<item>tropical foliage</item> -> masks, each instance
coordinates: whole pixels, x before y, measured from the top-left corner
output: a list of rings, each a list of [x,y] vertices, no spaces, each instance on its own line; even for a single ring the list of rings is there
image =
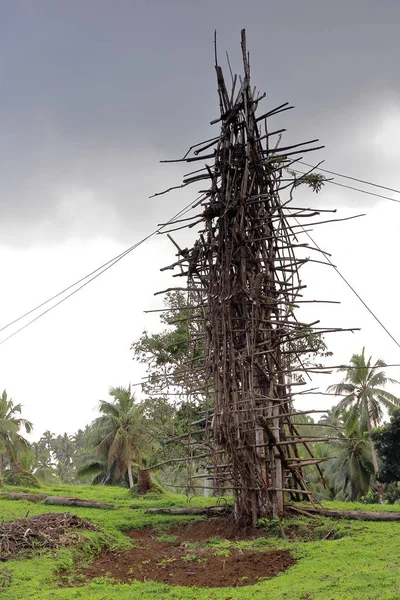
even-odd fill
[[[377,453],[380,459],[381,463],[378,473],[378,479],[385,483],[392,483],[400,481],[400,410],[396,409],[391,416],[390,422],[382,427],[374,430],[371,435],[375,445]]]
[[[99,404],[100,416],[92,423],[92,441],[95,451],[96,460],[88,464],[80,470],[81,474],[97,471],[97,482],[105,484],[124,481],[127,476],[130,489],[134,486],[133,471],[136,471],[138,482],[138,490],[143,493],[152,487],[150,476],[144,468],[153,448],[144,424],[145,418],[143,405],[137,403],[129,385],[128,388],[119,387],[110,389],[109,393],[113,401],[101,400]]]
[[[28,442],[20,433],[22,428],[27,434],[32,431],[33,426],[31,422],[19,416],[22,412],[22,408],[21,404],[14,404],[13,400],[8,397],[6,390],[4,390],[0,398],[0,485],[2,481],[2,474],[5,466],[9,463],[14,472],[22,471],[22,467],[19,459],[29,446]]]
[[[0,478],[5,467],[11,467],[7,473],[24,471],[33,474],[42,484],[81,483],[124,486],[147,492],[154,483],[150,475],[171,492],[184,492],[191,496],[203,493],[201,485],[211,485],[200,477],[208,463],[204,457],[204,439],[201,430],[206,400],[200,396],[192,398],[187,392],[183,369],[188,360],[187,327],[183,326],[180,317],[185,322],[187,309],[182,296],[171,296],[164,321],[168,328],[163,333],[155,335],[144,334],[133,346],[135,357],[148,363],[150,376],[145,389],[147,396],[139,401],[129,387],[111,387],[108,400],[101,400],[98,405],[98,418],[73,434],[55,434],[48,430],[37,440],[30,445],[20,432],[31,432],[32,424],[21,417],[22,406],[11,401],[4,390],[0,400]],[[297,432],[309,438],[308,449],[303,448],[302,457],[321,460],[318,467],[311,465],[304,467],[304,475],[315,495],[319,500],[368,501],[385,497],[386,501],[393,502],[400,498],[399,480],[400,414],[398,398],[386,389],[388,384],[396,384],[396,380],[386,377],[384,360],[367,359],[364,351],[353,355],[348,366],[339,369],[344,379],[329,388],[340,400],[316,422],[309,416],[300,413],[295,418]],[[304,360],[314,364],[329,353],[322,338],[310,339],[307,348],[297,348]],[[172,377],[177,396],[165,394],[157,395],[165,378]],[[391,423],[377,429],[386,411],[391,413]],[[186,441],[190,429],[190,449]]]
[[[322,427],[328,425],[333,427],[333,433],[327,434],[327,441],[317,444],[314,448],[317,458],[329,458],[322,467],[325,483],[325,487],[314,470],[314,482],[316,494],[322,499],[333,499],[347,501],[357,501],[368,492],[373,471],[369,441],[360,429],[359,423],[355,422],[350,423],[348,413],[341,411],[339,407],[328,412],[326,416],[321,418],[317,426]]]
[[[371,433],[372,428],[378,426],[382,419],[384,409],[392,410],[400,405],[400,399],[384,389],[388,383],[397,384],[397,381],[386,376],[385,372],[381,370],[387,365],[381,358],[373,363],[371,357],[367,360],[365,356],[365,347],[360,354],[355,354],[351,357],[349,366],[340,368],[339,371],[344,372],[345,376],[341,382],[328,388],[336,394],[343,396],[338,405],[339,410],[347,411],[347,423],[350,428],[357,422],[360,432],[368,432],[373,466],[375,475],[378,471],[378,461]]]

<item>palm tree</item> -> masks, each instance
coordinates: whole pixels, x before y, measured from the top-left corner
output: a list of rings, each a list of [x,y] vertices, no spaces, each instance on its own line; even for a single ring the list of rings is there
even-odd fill
[[[86,450],[90,438],[91,430],[90,425],[86,425],[84,429],[79,429],[72,437],[77,452]]]
[[[113,398],[112,402],[101,400],[99,404],[100,417],[94,421],[93,428],[95,439],[96,454],[99,458],[99,466],[106,461],[108,473],[115,479],[123,479],[128,473],[129,487],[133,488],[133,480],[132,467],[136,467],[138,480],[138,493],[144,493],[152,487],[152,482],[148,471],[143,470],[146,455],[152,448],[145,431],[143,410],[141,405],[137,404],[129,386],[128,388],[120,387],[110,389],[109,394]]]
[[[359,422],[351,419],[348,414],[336,407],[333,411],[320,419],[320,423],[331,424],[336,430],[335,439],[328,441],[330,455],[334,457],[326,463],[324,474],[335,491],[335,499],[357,501],[368,492],[373,471],[372,456],[370,445],[364,433],[360,430]]]
[[[53,453],[55,436],[50,430],[46,430],[37,442],[33,442],[32,445],[35,457],[34,469],[33,473],[35,477],[44,483],[47,484],[55,483],[55,481],[59,482],[56,471]]]
[[[352,422],[357,421],[360,432],[367,432],[370,444],[371,456],[375,477],[378,471],[378,461],[373,441],[370,434],[373,427],[379,425],[383,415],[383,409],[391,410],[400,405],[400,399],[383,389],[388,383],[397,384],[396,380],[387,377],[382,369],[387,365],[383,360],[379,359],[372,365],[372,356],[366,361],[365,354],[365,347],[360,354],[353,354],[349,367],[343,367],[338,370],[346,373],[345,377],[340,383],[330,386],[328,390],[344,396],[337,405],[338,410],[348,411],[347,424],[351,427]]]
[[[305,467],[305,474],[310,484],[312,490],[318,499],[353,501],[358,500],[368,492],[373,469],[369,442],[365,435],[358,430],[358,421],[351,421],[347,413],[333,407],[315,425],[314,432],[320,437],[326,436],[326,441],[316,443],[313,447],[313,453],[316,458],[327,459],[320,466],[323,476],[323,480],[313,466]]]
[[[22,408],[21,404],[14,404],[13,400],[8,398],[6,390],[4,390],[0,398],[0,484],[1,486],[3,469],[6,462],[6,457],[10,460],[12,471],[17,472],[22,471],[18,458],[28,447],[29,443],[19,432],[21,428],[25,429],[26,433],[31,433],[33,426],[31,422],[18,416],[21,412]]]
[[[63,483],[72,483],[75,475],[75,468],[74,461],[76,453],[76,446],[73,437],[68,435],[66,432],[62,435],[58,435],[54,442],[54,450],[53,448],[54,455],[57,461],[57,472],[60,478]]]

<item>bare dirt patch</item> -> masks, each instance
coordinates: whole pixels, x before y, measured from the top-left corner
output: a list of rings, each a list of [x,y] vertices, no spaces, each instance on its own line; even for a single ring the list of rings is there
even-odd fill
[[[238,527],[234,520],[228,517],[218,517],[202,520],[194,520],[183,526],[175,526],[171,528],[170,533],[177,536],[181,541],[194,542],[206,541],[210,538],[217,537],[227,540],[248,540],[268,536],[267,532],[260,529],[256,531],[252,528],[246,528]],[[135,534],[134,530],[133,532],[128,532],[128,535]]]
[[[296,562],[287,550],[254,551],[235,548],[223,549],[204,544],[194,547],[188,545],[194,542],[198,543],[212,538],[235,539],[247,539],[260,536],[248,531],[240,536],[230,519],[211,519],[206,521],[195,521],[189,525],[175,526],[167,533],[157,533],[150,529],[137,530],[126,532],[136,546],[126,551],[106,552],[101,555],[87,568],[80,571],[80,579],[91,579],[97,577],[108,576],[120,582],[129,583],[133,581],[154,581],[176,585],[203,587],[203,588],[252,585],[265,578],[270,578],[287,569]]]

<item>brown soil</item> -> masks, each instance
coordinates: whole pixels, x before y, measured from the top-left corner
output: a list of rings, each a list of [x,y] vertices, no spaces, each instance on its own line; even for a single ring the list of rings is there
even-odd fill
[[[272,577],[292,566],[296,562],[287,550],[261,551],[240,550],[231,548],[221,551],[221,547],[211,547],[204,544],[200,547],[188,547],[189,543],[205,541],[213,537],[219,537],[225,539],[248,539],[262,536],[247,532],[240,536],[230,520],[221,518],[201,521],[195,521],[189,525],[176,526],[166,534],[157,533],[150,529],[136,530],[127,533],[134,543],[132,550],[102,553],[88,568],[80,570],[80,578],[89,579],[97,577],[109,576],[118,581],[128,583],[135,580],[144,581],[155,581],[173,585],[194,586],[203,588],[252,585],[263,579]],[[158,541],[157,538],[166,539],[169,535],[169,541]]]
[[[253,528],[246,528],[238,527],[234,520],[228,517],[217,517],[201,520],[194,520],[182,526],[174,526],[169,532],[170,535],[174,535],[179,538],[183,538],[187,542],[197,542],[206,541],[211,538],[216,537],[227,540],[248,540],[268,536],[267,532],[260,530],[255,531]],[[138,532],[133,531],[126,533],[130,537]]]

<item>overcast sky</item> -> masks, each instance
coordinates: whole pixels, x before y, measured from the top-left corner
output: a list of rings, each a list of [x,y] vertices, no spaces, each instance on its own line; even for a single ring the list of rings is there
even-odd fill
[[[151,194],[179,182],[184,170],[158,161],[183,155],[189,146],[219,132],[208,123],[219,114],[213,62],[213,34],[217,29],[220,57],[228,49],[234,70],[240,69],[240,29],[247,28],[253,83],[268,95],[263,105],[271,108],[288,100],[297,107],[278,122],[289,130],[284,141],[290,143],[318,137],[326,148],[308,160],[325,160],[326,168],[400,190],[400,80],[398,76],[400,4],[397,0],[282,1],[276,4],[262,0],[142,1],[134,0],[20,0],[16,2],[0,1],[0,282],[0,328],[138,241],[195,197],[195,188],[148,200]],[[94,419],[97,400],[107,397],[108,387],[137,382],[144,373],[132,360],[130,344],[144,329],[157,330],[157,318],[144,315],[144,309],[161,307],[162,300],[152,295],[170,282],[158,269],[173,260],[175,250],[165,238],[157,235],[58,308],[0,346],[0,387],[24,407],[24,415],[34,421],[36,438],[46,429],[72,432]],[[319,196],[310,197],[310,205],[337,208],[341,217],[367,212],[364,218],[317,229],[314,236],[333,257],[334,262],[390,330],[400,340],[397,273],[400,205],[328,184]],[[304,271],[310,297],[341,300],[341,307],[322,307],[317,316],[327,326],[362,327],[361,333],[334,335],[327,342],[335,354],[331,364],[345,362],[365,344],[368,353],[392,363],[400,363],[400,351],[331,269]],[[329,399],[315,396],[309,405],[325,408]],[[392,368],[391,376],[400,379],[400,369]],[[16,328],[1,331],[1,341]],[[400,194],[380,191],[400,201]]]

